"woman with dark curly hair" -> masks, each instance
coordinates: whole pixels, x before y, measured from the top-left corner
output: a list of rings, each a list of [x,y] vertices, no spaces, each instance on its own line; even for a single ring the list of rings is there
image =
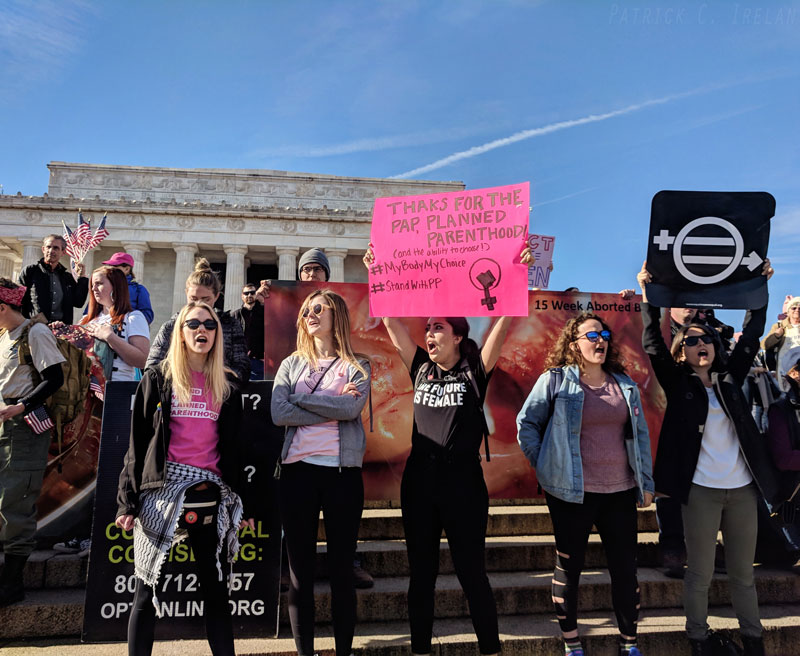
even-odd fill
[[[566,656],[584,656],[577,628],[577,591],[588,539],[593,525],[597,527],[606,554],[612,585],[612,600],[620,631],[619,656],[641,656],[637,646],[637,624],[639,611],[639,589],[637,579],[637,506],[646,507],[652,502],[654,491],[649,435],[637,385],[626,374],[609,327],[598,315],[583,313],[568,321],[547,358],[545,371],[538,379],[517,418],[518,440],[527,458],[536,470],[538,482],[544,490],[553,525],[556,544],[556,562],[552,583],[552,597],[563,638]]]

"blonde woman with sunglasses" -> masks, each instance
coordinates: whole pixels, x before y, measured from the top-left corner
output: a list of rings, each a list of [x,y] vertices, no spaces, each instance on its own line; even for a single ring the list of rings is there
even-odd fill
[[[286,542],[290,569],[289,616],[298,655],[314,656],[314,581],[318,519],[322,509],[326,532],[328,567],[332,594],[331,607],[337,656],[351,655],[356,615],[356,600],[353,573],[353,564],[364,494],[361,470],[366,441],[361,414],[369,394],[370,362],[354,353],[351,345],[349,312],[342,297],[326,288],[311,293],[303,302],[297,320],[297,349],[281,363],[274,382],[271,407],[273,423],[286,427],[279,474],[279,504]]]
[[[208,642],[215,656],[234,656],[234,645],[231,615],[228,599],[227,572],[238,551],[237,528],[253,527],[254,519],[242,521],[243,505],[239,495],[245,488],[240,438],[241,396],[231,382],[232,372],[224,366],[222,327],[212,307],[202,302],[190,302],[178,313],[165,360],[159,366],[147,369],[136,391],[132,413],[130,442],[119,481],[116,526],[133,533],[136,586],[128,627],[128,655],[147,656],[152,652],[156,614],[160,606],[156,597],[161,571],[171,545],[187,538],[195,558]]]
[[[517,418],[518,440],[525,455],[536,471],[538,481],[544,491],[554,530],[556,545],[556,562],[552,582],[552,598],[563,639],[565,656],[583,656],[584,652],[578,635],[577,616],[578,586],[589,536],[593,525],[597,527],[605,551],[612,587],[612,601],[619,629],[619,656],[641,656],[637,643],[637,624],[639,612],[639,589],[637,579],[637,506],[646,507],[653,501],[654,492],[649,434],[637,385],[625,372],[611,329],[599,316],[585,312],[567,322],[546,360],[545,371],[538,379]]]

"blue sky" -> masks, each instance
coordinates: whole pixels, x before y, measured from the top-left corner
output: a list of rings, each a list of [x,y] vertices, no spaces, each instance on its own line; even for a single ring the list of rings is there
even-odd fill
[[[0,183],[5,193],[42,194],[48,185],[46,163],[52,160],[154,166],[275,169],[370,177],[411,176],[424,179],[461,180],[471,189],[530,180],[533,194],[532,231],[557,236],[552,289],[575,285],[586,291],[614,291],[630,286],[645,254],[651,197],[660,189],[767,190],[778,199],[769,252],[778,272],[772,282],[771,318],[785,293],[800,293],[795,269],[800,262],[800,1],[703,3],[476,1],[220,1],[120,2],[0,0]]]

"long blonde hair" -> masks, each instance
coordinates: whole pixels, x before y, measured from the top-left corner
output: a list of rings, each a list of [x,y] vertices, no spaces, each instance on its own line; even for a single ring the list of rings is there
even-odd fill
[[[171,382],[172,388],[181,404],[191,403],[192,391],[192,375],[186,352],[186,345],[183,335],[183,325],[189,312],[196,308],[204,309],[217,324],[211,350],[207,353],[202,372],[206,381],[206,390],[210,394],[213,404],[218,407],[230,396],[230,385],[226,378],[226,374],[229,370],[224,364],[222,326],[214,310],[204,302],[189,302],[181,309],[174,325],[170,341],[169,351],[160,366],[166,380]]]
[[[362,354],[357,354],[353,351],[350,338],[351,329],[349,312],[346,303],[341,296],[329,289],[316,290],[308,295],[301,305],[296,324],[297,330],[296,350],[293,354],[301,357],[313,366],[317,366],[317,357],[314,339],[309,333],[303,315],[303,311],[312,304],[313,299],[320,297],[325,298],[333,311],[333,331],[334,345],[337,356],[360,371],[364,376],[368,375],[366,370],[359,360],[359,358],[369,361],[368,357]]]

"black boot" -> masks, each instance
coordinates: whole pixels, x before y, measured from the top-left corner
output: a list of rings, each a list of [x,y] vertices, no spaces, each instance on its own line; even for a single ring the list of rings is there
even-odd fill
[[[707,638],[702,640],[689,638],[689,641],[691,649],[691,656],[714,656],[713,648],[710,642]]]
[[[23,556],[5,553],[5,563],[0,580],[0,608],[25,599],[24,598],[23,574],[28,555]]]
[[[741,637],[744,649],[744,656],[765,656],[763,637],[751,637],[742,635]]]

